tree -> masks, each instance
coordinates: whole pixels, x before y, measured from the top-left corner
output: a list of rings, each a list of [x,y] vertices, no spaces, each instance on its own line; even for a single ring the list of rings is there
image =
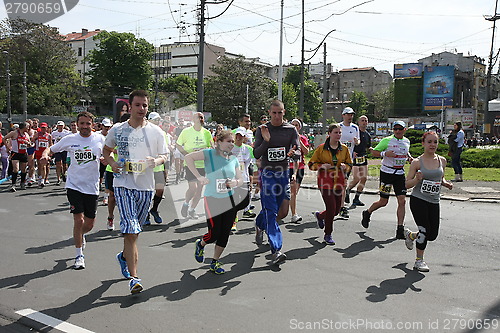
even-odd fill
[[[354,91],[351,97],[351,101],[346,105],[354,109],[355,112],[357,117],[368,114],[367,113],[368,103],[366,95],[362,92],[358,91]]]
[[[197,102],[197,80],[184,75],[180,75],[161,79],[158,85],[159,91],[171,93],[175,93],[177,96],[174,100],[174,104],[175,108],[178,108],[192,104]]]
[[[285,117],[290,120],[298,117],[298,98],[294,87],[291,83],[283,82],[282,89],[282,101],[284,104],[286,111]],[[275,99],[278,95],[278,84],[276,81],[272,81],[271,96],[274,96]]]
[[[248,87],[248,109],[251,116],[254,120],[258,118],[269,105],[271,83],[269,79],[265,77],[261,67],[252,62],[246,61],[243,57],[233,58],[224,57],[218,58],[218,63],[210,68],[216,74],[208,77],[205,82],[205,93],[204,106],[205,112],[212,112],[212,120],[231,126],[237,126],[237,120],[238,116],[244,113],[247,100],[247,85]]]
[[[389,88],[379,91],[374,94],[374,102],[375,106],[374,113],[374,120],[387,120],[388,116],[390,112],[394,107],[394,84],[390,84]]]
[[[90,65],[89,78],[88,83],[92,100],[110,108],[114,97],[112,96],[121,96],[129,93],[135,89],[149,89],[151,86],[153,73],[149,62],[152,58],[154,51],[153,45],[141,38],[137,38],[134,34],[102,31],[93,38],[98,41],[99,47],[91,51],[87,58]]]
[[[304,70],[304,121],[308,123],[311,122],[318,122],[322,114],[322,107],[321,92],[317,83],[313,81],[306,67]],[[297,104],[298,106],[300,95],[300,66],[296,65],[288,69],[283,83],[289,83],[294,87],[297,98]]]
[[[40,114],[61,115],[70,111],[72,106],[76,105],[80,98],[81,84],[75,69],[76,57],[55,28],[19,19],[12,20],[6,19],[0,23],[1,46],[2,50],[7,51],[9,56],[11,79],[11,103],[13,113],[22,112],[23,108],[23,82],[24,62],[26,62],[27,82],[27,109],[29,114]],[[5,68],[6,55],[2,55],[1,60],[1,68]],[[1,96],[6,96],[5,86],[2,88]]]

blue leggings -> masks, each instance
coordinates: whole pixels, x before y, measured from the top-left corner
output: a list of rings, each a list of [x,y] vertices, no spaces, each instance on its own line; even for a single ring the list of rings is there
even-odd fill
[[[288,170],[280,171],[262,170],[260,175],[261,187],[261,201],[262,209],[256,219],[256,224],[259,229],[266,231],[271,248],[272,254],[282,249],[282,236],[280,228],[276,220],[280,206],[285,199],[290,201],[290,186]]]

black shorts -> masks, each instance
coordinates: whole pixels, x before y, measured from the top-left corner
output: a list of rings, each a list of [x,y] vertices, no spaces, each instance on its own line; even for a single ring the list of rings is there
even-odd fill
[[[35,147],[30,147],[28,148],[27,149],[27,154],[29,155],[33,155],[35,152]]]
[[[114,176],[112,171],[107,171],[106,170],[104,179],[105,181],[105,189],[110,190],[108,191],[114,192],[113,185]]]
[[[299,184],[301,184],[303,180],[305,172],[305,169],[297,169],[295,176],[296,178],[296,182]],[[291,180],[293,172],[293,169],[290,168],[289,171],[289,176],[290,180]]]
[[[155,171],[154,173],[154,177],[155,185],[165,185],[166,181],[165,180],[165,174],[163,170],[161,171]]]
[[[186,165],[185,170],[185,178],[188,182],[197,181],[197,179],[192,173]],[[196,168],[199,173],[201,176],[205,176],[205,169],[203,168]]]
[[[407,191],[405,184],[405,174],[399,175],[386,173],[381,171],[380,174],[379,193],[381,197],[385,198],[389,198],[392,187],[396,196],[402,195],[406,195]]]
[[[106,169],[107,166],[101,163],[100,164],[99,170],[100,174],[100,178],[103,178],[105,173]]]
[[[66,164],[67,155],[67,151],[63,151],[63,152],[54,153],[54,158],[56,163],[57,162],[62,161],[63,164]]]
[[[367,156],[359,156],[361,157],[353,158],[353,166],[363,166],[368,165],[368,161],[366,157]]]
[[[67,197],[70,204],[70,213],[74,214],[78,214],[83,213],[85,217],[93,219],[96,217],[97,204],[98,200],[98,195],[85,194],[75,190],[67,188]]]
[[[28,161],[28,154],[24,153],[16,153],[14,152],[11,156],[11,160],[17,160],[22,163],[27,163]]]

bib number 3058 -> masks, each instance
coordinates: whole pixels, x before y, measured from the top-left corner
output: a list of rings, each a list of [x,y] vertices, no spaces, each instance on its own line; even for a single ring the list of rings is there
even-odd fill
[[[268,148],[268,161],[273,162],[283,161],[286,157],[286,152],[285,147],[280,147],[276,148]]]

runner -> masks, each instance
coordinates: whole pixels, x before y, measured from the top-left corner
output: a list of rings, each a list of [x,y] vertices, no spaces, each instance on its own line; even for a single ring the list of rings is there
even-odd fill
[[[232,225],[237,213],[236,209],[231,201],[232,188],[239,186],[243,186],[244,182],[240,169],[240,165],[237,158],[230,155],[234,145],[234,137],[230,130],[223,130],[217,136],[215,149],[205,149],[201,151],[196,151],[185,156],[185,161],[190,171],[198,180],[202,185],[206,185],[204,195],[204,203],[208,228],[208,232],[200,239],[195,242],[195,260],[202,264],[204,260],[204,247],[208,244],[215,242],[214,256],[210,265],[210,270],[216,274],[222,274],[226,272],[221,266],[220,258],[224,250],[227,245]],[[204,160],[205,176],[202,176],[195,165],[195,161]]]
[[[358,126],[352,122],[355,112],[351,107],[347,107],[343,110],[342,115],[343,121],[340,123],[342,135],[341,139],[341,143],[347,146],[351,155],[351,159],[353,159],[353,154],[355,145],[358,145],[360,140],[360,134]],[[344,192],[339,215],[343,218],[348,219],[349,215],[347,208],[345,207],[345,203],[350,203],[346,200],[350,197]],[[347,183],[350,173],[350,171],[346,176],[346,182],[345,187],[347,187]]]
[[[120,228],[124,238],[123,251],[117,254],[117,259],[120,265],[122,275],[129,280],[130,293],[134,294],[142,291],[143,287],[137,273],[138,255],[137,240],[147,216],[155,188],[153,170],[155,166],[165,163],[167,150],[163,133],[159,127],[146,120],[145,117],[148,111],[149,99],[148,92],[141,90],[135,90],[129,95],[130,109],[130,117],[128,121],[117,124],[110,130],[106,138],[103,155],[115,174],[114,185],[114,192],[120,215]],[[118,163],[111,155],[116,146],[118,157]]]
[[[422,138],[422,144],[424,148],[424,153],[419,157],[413,160],[410,167],[406,181],[406,189],[414,187],[410,199],[410,208],[415,222],[418,227],[418,232],[411,232],[407,227],[405,230],[405,241],[406,245],[409,250],[413,250],[413,241],[416,240],[416,260],[414,265],[414,269],[422,272],[428,272],[429,268],[423,259],[428,240],[433,242],[438,236],[440,216],[440,205],[439,207],[441,186],[444,186],[451,190],[453,188],[453,184],[447,181],[444,177],[446,162],[446,158],[435,153],[439,142],[439,138],[437,134],[431,131],[424,134]]]
[[[12,193],[16,191],[16,183],[19,171],[20,171],[20,189],[24,190],[26,187],[26,171],[28,160],[28,155],[27,150],[32,144],[28,133],[29,129],[29,124],[25,122],[20,123],[18,129],[12,131],[5,136],[4,140],[8,142],[11,148],[12,184],[9,189]]]
[[[198,112],[193,115],[193,126],[184,129],[179,136],[176,143],[177,148],[181,154],[186,155],[189,153],[212,147],[214,143],[210,131],[204,128],[204,115],[200,112]],[[186,178],[188,181],[188,188],[185,195],[185,201],[182,206],[181,213],[182,217],[187,217],[196,218],[196,214],[195,209],[201,197],[203,186],[185,165]],[[204,164],[203,160],[197,160],[195,165],[199,172],[203,177],[204,169]]]
[[[300,145],[297,132],[294,126],[284,122],[285,109],[283,103],[279,100],[273,100],[268,111],[271,121],[263,125],[260,125],[255,134],[254,154],[256,158],[262,158],[261,163],[262,167],[260,179],[261,185],[261,201],[262,209],[256,220],[256,242],[258,246],[263,243],[263,231],[267,233],[271,249],[273,264],[280,264],[286,260],[286,255],[281,252],[282,246],[282,234],[277,220],[286,217],[290,198],[290,181],[288,163],[288,154],[291,148]],[[285,213],[284,216],[278,216],[278,212],[282,209]],[[290,178],[295,181],[295,174]]]
[[[103,137],[92,132],[92,128],[94,117],[90,112],[84,111],[77,114],[77,123],[79,132],[68,135],[63,138],[51,147],[47,147],[43,153],[41,159],[47,162],[49,153],[55,153],[64,151],[68,152],[71,159],[70,165],[68,169],[68,177],[65,187],[67,191],[67,197],[71,206],[70,211],[73,215],[74,226],[73,227],[73,235],[76,254],[75,262],[73,268],[79,270],[85,268],[85,261],[83,251],[85,247],[85,234],[91,231],[94,225],[96,215],[98,194],[99,194],[99,165],[103,147],[104,141]]]
[[[413,160],[409,152],[410,142],[404,135],[406,131],[406,124],[402,121],[394,121],[393,126],[394,134],[381,140],[377,146],[371,151],[374,157],[383,157],[380,172],[380,199],[372,204],[368,209],[362,212],[362,219],[361,223],[364,228],[368,228],[372,213],[378,209],[387,205],[390,195],[391,190],[394,186],[394,191],[398,202],[397,215],[397,222],[396,239],[405,239],[404,232],[404,225],[406,195],[404,166],[407,160]]]
[[[67,166],[67,152],[65,151],[54,154],[54,158],[56,166],[56,170],[57,180],[56,185],[60,185],[61,181],[66,181],[66,175],[65,177]],[[62,138],[72,133],[65,129],[65,125],[64,121],[58,121],[56,125],[57,129],[51,133],[54,144],[59,142]]]
[[[50,165],[49,161],[42,159],[42,155],[44,151],[52,146],[52,139],[51,135],[47,132],[48,124],[44,122],[40,124],[40,131],[36,133],[34,137],[35,147],[35,158],[37,162],[38,170],[38,188],[42,188],[45,186],[45,182],[48,177],[50,169]]]
[[[101,130],[97,131],[96,133],[101,135],[105,138],[107,135],[109,130],[112,126],[112,121],[108,118],[104,118],[101,122]],[[101,160],[99,172],[100,172],[99,185],[99,187],[102,191],[102,186],[104,179],[107,166],[105,159]],[[103,200],[103,205],[108,205],[109,193],[105,192]]]
[[[27,176],[27,180],[26,182],[29,187],[33,185],[36,181],[35,176],[35,146],[34,144],[28,148],[27,151],[28,155]],[[28,132],[30,137],[30,141],[33,143],[36,141],[34,139],[36,134],[40,131],[39,125],[39,121],[37,118],[36,118],[26,120],[30,124],[30,128]]]
[[[368,166],[367,153],[373,149],[371,146],[371,136],[366,130],[368,123],[368,117],[364,115],[358,118],[358,124],[360,136],[360,143],[354,147],[353,158],[353,167],[352,169],[353,179],[349,184],[347,188],[345,202],[350,203],[350,191],[357,185],[355,197],[354,197],[351,208],[355,208],[357,206],[364,206],[365,204],[361,202],[359,198],[363,191],[367,180],[368,172]]]

